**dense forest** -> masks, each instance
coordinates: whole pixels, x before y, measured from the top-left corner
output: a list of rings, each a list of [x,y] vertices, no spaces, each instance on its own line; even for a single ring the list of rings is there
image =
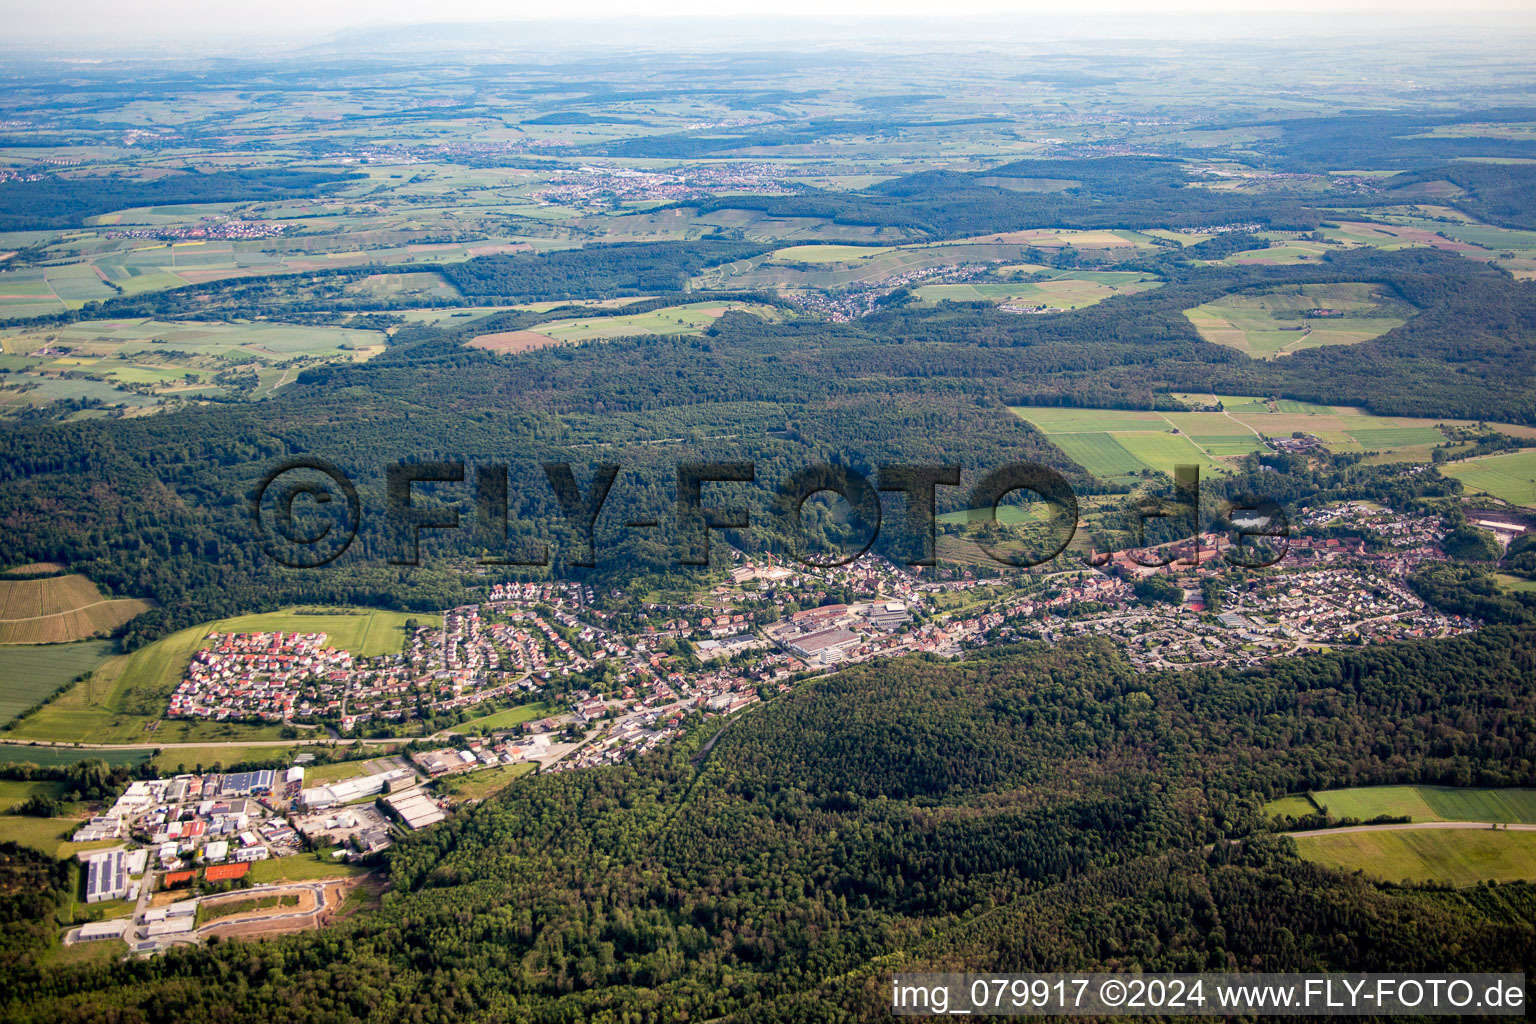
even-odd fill
[[[356,174],[279,169],[200,172],[190,169],[183,173],[136,180],[119,176],[66,178],[50,177],[35,181],[7,181],[0,184],[0,231],[78,226],[91,216],[132,207],[157,205],[270,200],[314,196],[324,185],[362,176]]]
[[[537,777],[390,850],[391,890],[381,910],[316,934],[176,951],[151,960],[68,970],[19,970],[3,999],[9,1020],[448,1021],[472,1016],[527,1021],[871,1019],[887,1014],[883,980],[894,964],[978,969],[1523,970],[1536,960],[1536,888],[1522,884],[1462,891],[1377,884],[1300,863],[1289,840],[1271,835],[1260,804],[1287,791],[1381,782],[1529,783],[1536,761],[1536,697],[1518,683],[1534,670],[1531,625],[1496,626],[1453,642],[1413,643],[1283,662],[1252,671],[1139,674],[1102,641],[1005,648],[960,665],[922,659],[858,667],[800,688],[729,724],[709,753],[702,747],[723,725],[707,719],[679,744],[613,769]]]

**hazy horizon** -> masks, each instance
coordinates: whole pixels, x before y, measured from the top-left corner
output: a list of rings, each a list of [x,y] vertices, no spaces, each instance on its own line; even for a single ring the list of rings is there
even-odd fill
[[[97,0],[69,0],[47,9],[4,0],[7,39],[0,53],[96,58],[218,55],[234,52],[265,53],[276,47],[424,49],[435,45],[508,48],[748,48],[925,45],[1009,46],[1033,40],[1096,38],[1182,40],[1255,37],[1284,43],[1359,35],[1365,43],[1434,31],[1437,37],[1465,43],[1488,31],[1495,50],[1536,31],[1536,9],[1508,0],[1483,0],[1449,10],[1443,4],[1360,0],[1343,9],[1310,0],[1239,11],[1204,0],[1165,4],[1153,12],[1133,3],[1105,0],[1077,7],[1071,15],[976,0],[955,5],[945,17],[933,17],[931,5],[846,3],[834,15],[802,1],[778,5],[772,14],[740,10],[722,15],[718,6],[679,0],[651,5],[641,13],[610,2],[518,9],[472,0],[457,0],[422,19],[419,4],[344,2],[318,6],[283,0],[263,7],[257,21],[247,12],[176,2],[135,10]]]

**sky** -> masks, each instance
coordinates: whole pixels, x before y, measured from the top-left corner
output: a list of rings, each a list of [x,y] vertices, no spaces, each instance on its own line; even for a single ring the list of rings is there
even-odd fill
[[[544,22],[556,19],[602,22],[635,17],[684,20],[693,29],[735,18],[777,23],[811,19],[867,19],[883,28],[900,28],[901,19],[932,18],[940,12],[948,24],[968,18],[1040,19],[1059,28],[1064,6],[1086,31],[1098,24],[1108,30],[1167,22],[1231,21],[1237,11],[1294,25],[1298,35],[1328,29],[1328,22],[1340,19],[1400,27],[1405,18],[1431,19],[1465,27],[1469,21],[1507,23],[1516,28],[1536,31],[1536,3],[1531,0],[1271,0],[1158,0],[1081,0],[1066,6],[1055,0],[950,0],[938,8],[929,0],[844,0],[835,4],[810,0],[775,0],[769,5],[716,0],[543,0],[442,0],[424,5],[420,0],[263,0],[259,3],[222,3],[203,0],[0,0],[1,49],[14,51],[32,45],[99,49],[199,41],[212,45],[269,44],[276,40],[319,41],[346,31],[424,23]]]

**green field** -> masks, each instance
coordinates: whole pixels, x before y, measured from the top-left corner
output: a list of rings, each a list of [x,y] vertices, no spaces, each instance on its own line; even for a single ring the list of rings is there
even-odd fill
[[[63,792],[63,783],[49,780],[23,781],[0,779],[0,815],[37,793],[57,797]]]
[[[921,301],[935,303],[948,300],[965,302],[986,301],[994,303],[1069,310],[1093,305],[1116,294],[1132,294],[1158,287],[1162,282],[1147,275],[1125,272],[1059,271],[1047,280],[1013,283],[992,282],[924,285],[915,289],[914,293]]]
[[[1379,816],[1409,817],[1414,821],[1463,821],[1513,823],[1536,823],[1536,789],[1506,789],[1424,786],[1381,786],[1349,788],[1314,793],[1311,798],[1334,818],[1353,818],[1366,821]],[[1281,808],[1306,804],[1305,797],[1289,797],[1265,806],[1271,815],[1285,813],[1300,816],[1296,811]],[[1312,813],[1310,805],[1299,813]]]
[[[1381,417],[1348,407],[1331,407],[1284,399],[1273,401],[1254,397],[1180,394],[1173,396],[1194,406],[1221,403],[1222,411],[1179,412],[1051,407],[1011,407],[1011,411],[1044,432],[1056,446],[1091,473],[1107,480],[1126,482],[1145,469],[1171,474],[1174,464],[1198,464],[1205,473],[1223,471],[1223,460],[1265,450],[1259,435],[1288,438],[1295,430],[1317,436],[1330,450],[1354,452],[1382,451],[1384,460],[1428,462],[1433,446],[1446,440],[1432,420],[1407,417]],[[1533,449],[1531,475],[1536,478],[1536,453]],[[1509,427],[1510,432],[1523,432],[1525,428]]]
[[[364,868],[331,860],[331,848],[312,853],[305,853],[253,862],[251,868],[246,877],[253,885],[284,881],[301,881],[346,877],[366,873]]]
[[[1536,580],[1502,573],[1495,573],[1494,577],[1500,589],[1509,593],[1531,593],[1536,594]]]
[[[85,641],[72,644],[51,644],[34,646],[14,645],[0,646],[0,726],[83,673],[98,668],[115,646],[112,641]]]
[[[83,815],[70,817],[38,818],[20,815],[0,814],[0,842],[12,842],[42,851],[51,856],[69,856],[68,851],[74,847],[67,840],[85,819]]]
[[[534,771],[536,766],[531,762],[488,768],[455,776],[445,781],[444,788],[447,794],[459,800],[484,799],[499,792],[518,778]]]
[[[1171,475],[1176,465],[1198,465],[1204,473],[1221,472],[1224,467],[1212,456],[1244,454],[1252,448],[1230,431],[1241,426],[1224,419],[1223,433],[1215,436],[1222,438],[1215,452],[1202,447],[1175,417],[1182,414],[1132,410],[1071,409],[1051,407],[1013,407],[1011,411],[1046,433],[1052,443],[1096,477],[1125,482],[1149,470]]]
[[[572,342],[651,334],[661,335],[699,333],[728,311],[742,311],[770,320],[778,320],[778,312],[773,307],[754,303],[702,302],[665,307],[651,312],[621,316],[593,318],[572,318],[536,325],[529,330],[565,342]]]
[[[551,705],[541,702],[534,703],[504,710],[454,726],[451,731],[464,733],[475,732],[482,733],[499,729],[507,729],[523,723],[548,716],[558,710]]]
[[[90,759],[100,759],[111,765],[135,765],[150,760],[154,752],[152,749],[100,749],[65,747],[39,746],[6,743],[0,745],[0,763],[9,764],[30,763],[47,767],[73,764]]]
[[[326,632],[328,644],[365,656],[399,652],[405,638],[405,622],[414,618],[423,625],[440,623],[440,616],[365,609],[286,609],[273,613],[242,616],[192,627],[172,634],[130,654],[109,657],[92,677],[15,726],[12,737],[65,742],[149,743],[278,740],[280,726],[164,720],[163,715],[169,695],[179,683],[193,653],[202,646],[208,632],[259,632],[263,631]]]
[[[200,747],[175,747],[163,749],[152,761],[155,768],[168,774],[194,770],[198,764],[206,770],[218,765],[226,768],[249,761],[276,759],[289,760],[298,748],[270,746],[204,746]]]
[[[1365,342],[1405,323],[1413,309],[1400,301],[1380,295],[1372,285],[1358,283],[1302,285],[1268,291],[1232,293],[1184,312],[1205,340],[1240,350],[1255,358],[1271,359],[1304,349],[1330,345],[1350,345]],[[1327,308],[1342,315],[1305,317],[1308,311]]]
[[[1424,830],[1383,830],[1303,837],[1295,841],[1303,859],[1349,872],[1357,871],[1387,881],[1431,881],[1466,887],[1482,881],[1504,882],[1536,879],[1536,832],[1483,829],[1428,829]]]
[[[1515,505],[1536,507],[1536,449],[1527,449],[1516,453],[1487,456],[1469,461],[1443,465],[1440,470],[1444,475],[1458,478],[1468,490],[1484,492]]]

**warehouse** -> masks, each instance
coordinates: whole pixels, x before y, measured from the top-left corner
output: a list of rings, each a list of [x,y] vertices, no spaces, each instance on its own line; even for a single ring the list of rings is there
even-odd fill
[[[125,920],[91,922],[81,926],[77,935],[78,941],[94,941],[108,939],[122,939],[129,923]]]
[[[386,801],[410,829],[419,829],[444,820],[446,816],[443,812],[429,796],[419,789],[413,789],[408,792],[387,797]]]
[[[166,935],[184,933],[192,931],[195,926],[195,918],[190,916],[183,916],[149,924],[145,934],[150,938],[155,938]]]
[[[92,904],[104,901],[124,898],[128,888],[128,878],[122,849],[92,855],[87,862],[87,903]]]
[[[805,658],[818,660],[823,663],[830,663],[838,660],[844,651],[859,644],[862,639],[859,635],[840,627],[833,627],[795,639],[789,644],[791,651]]]
[[[271,793],[276,776],[273,770],[261,770],[259,771],[235,773],[225,776],[223,782],[221,792],[225,796],[238,796],[261,795]]]

